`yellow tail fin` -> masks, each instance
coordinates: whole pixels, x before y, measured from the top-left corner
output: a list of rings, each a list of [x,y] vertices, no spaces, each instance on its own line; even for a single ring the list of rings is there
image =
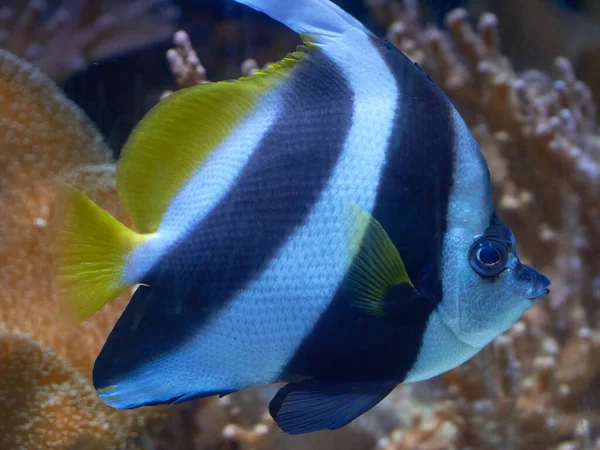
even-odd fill
[[[94,203],[81,192],[69,186],[64,185],[59,193],[56,212],[59,226],[57,239],[56,264],[58,279],[59,294],[65,303],[67,313],[78,322],[85,320],[96,312],[104,305],[132,285],[123,283],[122,277],[127,257],[135,247],[145,240],[147,236],[139,234],[128,228]]]

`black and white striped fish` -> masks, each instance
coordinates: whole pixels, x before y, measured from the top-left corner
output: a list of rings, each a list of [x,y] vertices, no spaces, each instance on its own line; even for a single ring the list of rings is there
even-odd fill
[[[140,284],[96,360],[93,381],[105,403],[118,408],[175,402],[277,382],[289,382],[275,397],[269,409],[282,430],[292,434],[342,427],[378,403],[399,383],[429,379],[468,360],[548,293],[549,279],[518,261],[512,232],[494,215],[487,164],[462,118],[437,86],[396,48],[372,35],[363,25],[327,0],[236,0],[264,12],[302,35],[306,45],[280,62],[248,78],[193,87],[169,96],[148,113],[130,136],[116,170],[119,196],[140,234],[125,227],[73,188],[65,187],[60,207],[64,218],[57,261],[62,291],[80,321],[126,289]]]

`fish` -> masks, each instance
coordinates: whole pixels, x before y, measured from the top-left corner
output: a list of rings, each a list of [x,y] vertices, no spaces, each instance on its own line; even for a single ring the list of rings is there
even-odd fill
[[[249,77],[186,88],[164,98],[142,118],[127,140],[116,167],[117,194],[135,229],[125,226],[70,185],[62,185],[56,209],[59,222],[56,262],[60,293],[72,318],[82,322],[127,289],[136,289],[94,362],[93,383],[103,401],[114,408],[127,409],[227,394],[254,386],[283,383],[268,408],[281,430],[289,435],[340,429],[375,406],[398,385],[429,379],[467,362],[549,293],[550,279],[518,260],[514,233],[494,212],[488,166],[473,136],[452,103],[427,74],[390,43],[376,37],[363,24],[328,0],[235,0],[275,19],[299,34],[304,42],[295,52]]]

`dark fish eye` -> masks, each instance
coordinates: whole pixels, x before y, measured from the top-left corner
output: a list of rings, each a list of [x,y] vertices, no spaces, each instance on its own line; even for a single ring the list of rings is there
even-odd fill
[[[474,270],[481,275],[489,277],[497,275],[505,268],[508,257],[508,252],[505,246],[498,242],[493,240],[482,240],[475,243],[472,247],[470,253],[470,263]]]
[[[501,253],[495,246],[491,245],[483,245],[479,247],[477,253],[477,257],[479,261],[483,264],[487,266],[491,266],[496,264],[500,261],[501,257]]]

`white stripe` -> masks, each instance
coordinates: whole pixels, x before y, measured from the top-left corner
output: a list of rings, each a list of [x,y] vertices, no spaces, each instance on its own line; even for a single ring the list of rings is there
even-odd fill
[[[453,177],[453,184],[449,197],[447,216],[447,227],[445,235],[442,256],[441,273],[443,297],[438,309],[430,316],[424,333],[423,340],[416,362],[408,374],[405,381],[410,382],[420,381],[436,376],[461,364],[480,351],[482,347],[474,347],[458,339],[459,327],[459,306],[466,286],[477,276],[468,263],[467,256],[473,241],[487,229],[493,208],[491,196],[489,174],[485,160],[468,128],[456,110],[453,109],[453,125],[455,132],[455,165]]]
[[[282,109],[282,100],[278,87],[260,98],[254,111],[235,128],[219,147],[212,151],[205,161],[193,174],[176,195],[166,211],[156,233],[134,250],[127,263],[123,277],[125,283],[137,283],[167,251],[172,245],[180,240],[202,220],[223,198],[230,190],[267,132],[275,122]]]

